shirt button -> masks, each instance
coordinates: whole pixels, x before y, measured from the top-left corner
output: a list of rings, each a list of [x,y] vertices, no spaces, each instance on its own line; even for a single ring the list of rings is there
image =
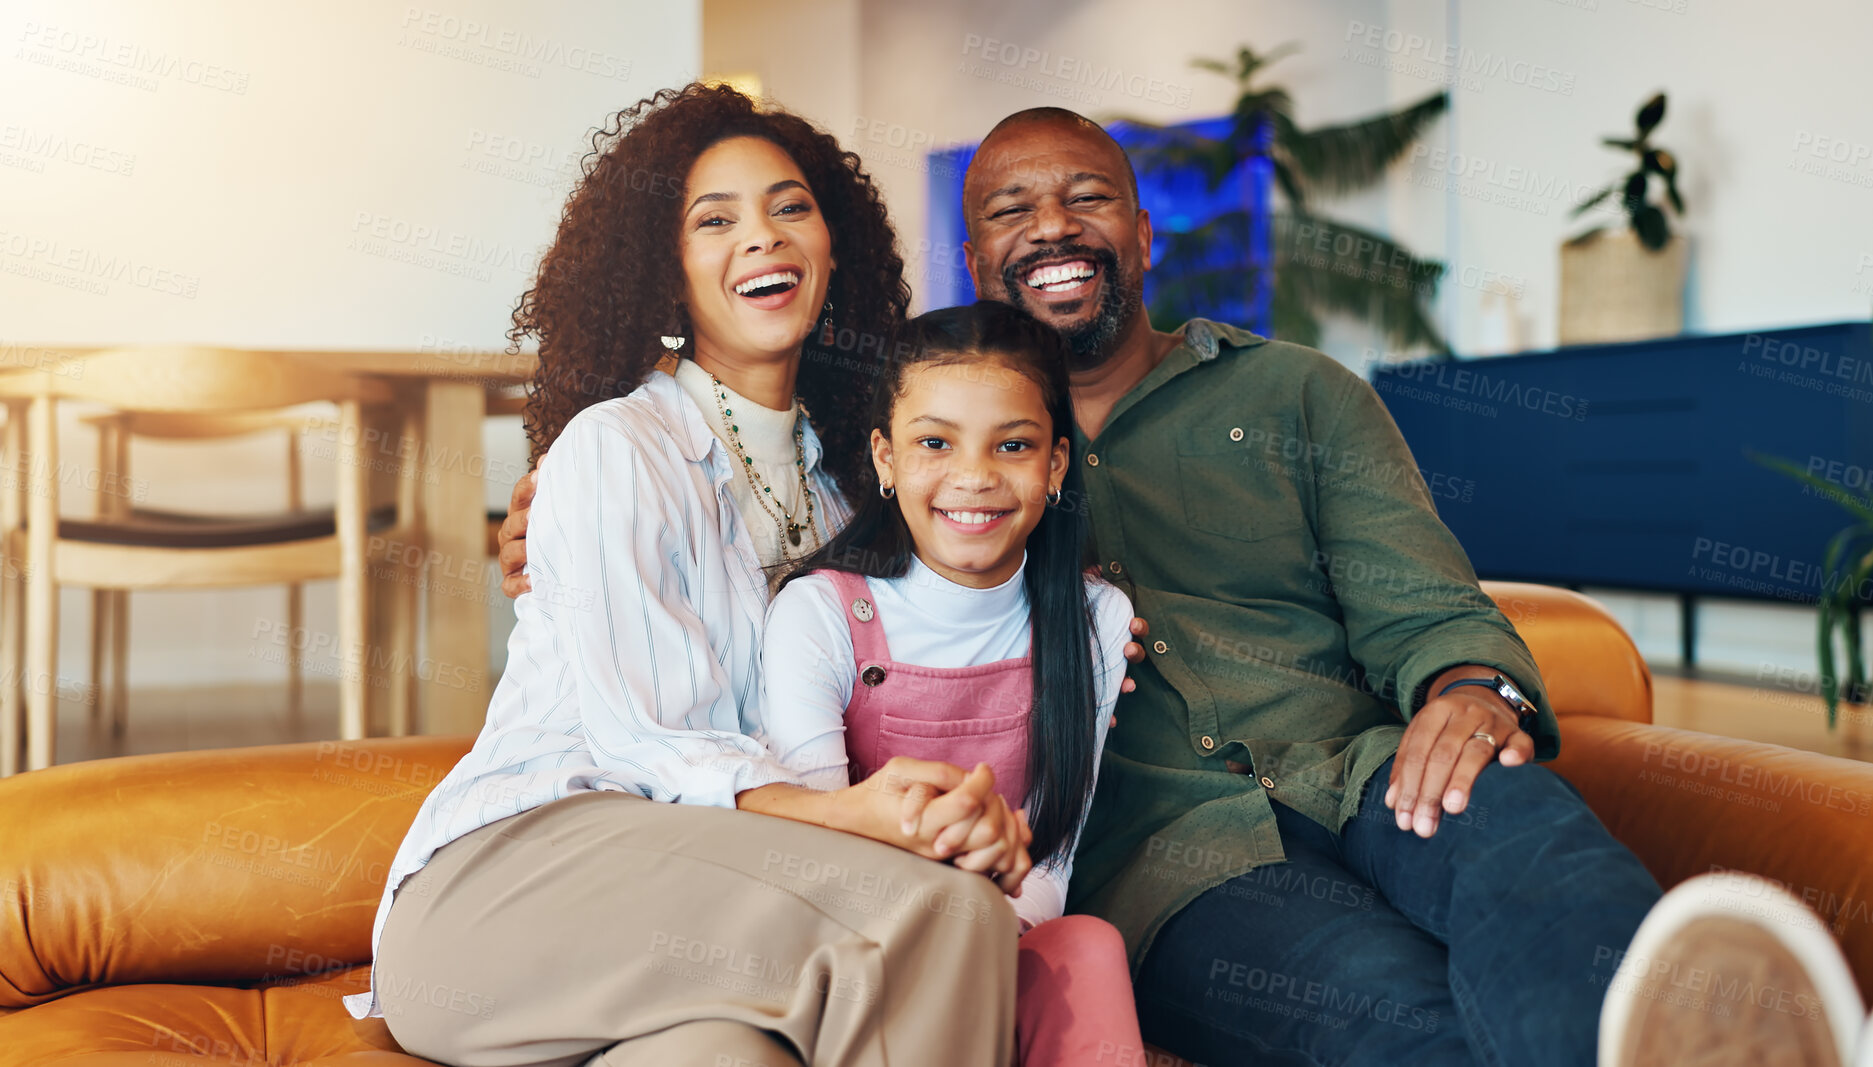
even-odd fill
[[[1111,573],[1116,574],[1122,573],[1122,567],[1119,561],[1114,560],[1109,563],[1109,569]]]
[[[1161,655],[1168,651],[1168,645],[1163,640],[1154,641],[1153,650]]]
[[[1215,748],[1215,743],[1212,737],[1206,735],[1201,738],[1201,744],[1204,749],[1209,750]]]
[[[1095,454],[1088,454],[1086,461],[1089,465],[1095,467],[1099,465],[1099,457]]]
[[[1243,430],[1239,427],[1234,427],[1229,432],[1229,440],[1238,442],[1242,440],[1244,436]]]
[[[1262,784],[1265,789],[1274,789],[1274,783],[1272,778],[1266,776],[1260,777],[1260,784]]]

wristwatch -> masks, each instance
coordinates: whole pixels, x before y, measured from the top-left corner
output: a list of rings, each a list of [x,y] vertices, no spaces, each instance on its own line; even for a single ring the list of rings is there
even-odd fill
[[[1507,703],[1517,718],[1518,729],[1533,735],[1533,725],[1539,713],[1535,707],[1510,680],[1500,673],[1489,679],[1471,678],[1457,680],[1443,688],[1438,695],[1442,696],[1461,686],[1484,686],[1490,688]]]

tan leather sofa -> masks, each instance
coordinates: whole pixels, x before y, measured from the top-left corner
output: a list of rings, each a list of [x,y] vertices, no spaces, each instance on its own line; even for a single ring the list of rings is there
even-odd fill
[[[389,861],[423,796],[470,745],[467,737],[419,737],[170,754],[79,763],[0,780],[0,1065],[319,1065],[327,1067],[423,1063],[400,1052],[379,1019],[355,1024],[337,998],[365,988],[372,919]],[[1490,585],[1489,590],[1529,642],[1563,718],[1564,757],[1555,765],[1666,886],[1714,867],[1749,869],[1783,882],[1833,920],[1863,987],[1873,988],[1873,849],[1868,848],[1873,765],[1650,725],[1651,678],[1629,639],[1596,602],[1566,591],[1527,585]]]

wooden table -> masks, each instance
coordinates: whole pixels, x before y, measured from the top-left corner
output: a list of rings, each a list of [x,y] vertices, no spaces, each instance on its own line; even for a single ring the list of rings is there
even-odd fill
[[[322,366],[390,380],[415,404],[422,458],[433,461],[420,475],[426,560],[423,656],[438,667],[419,683],[421,733],[474,733],[480,730],[491,693],[487,651],[489,632],[486,610],[463,610],[465,605],[486,604],[480,562],[486,559],[487,520],[483,486],[486,464],[481,437],[488,386],[521,384],[533,374],[537,359],[530,353],[430,351],[266,350],[318,362]],[[105,346],[10,344],[0,345],[0,370],[57,367],[59,360],[77,357]]]

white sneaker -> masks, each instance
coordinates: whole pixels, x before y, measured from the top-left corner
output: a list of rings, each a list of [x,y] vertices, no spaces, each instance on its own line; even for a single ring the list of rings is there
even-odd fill
[[[1873,1067],[1873,1046],[1864,1047],[1857,1065],[1854,1052],[1867,1012],[1843,954],[1823,921],[1794,897],[1767,880],[1752,875],[1730,872],[1698,876],[1674,888],[1648,913],[1609,982],[1599,1025],[1599,1063],[1604,1067],[1714,1067],[1745,1064],[1764,1067]]]

